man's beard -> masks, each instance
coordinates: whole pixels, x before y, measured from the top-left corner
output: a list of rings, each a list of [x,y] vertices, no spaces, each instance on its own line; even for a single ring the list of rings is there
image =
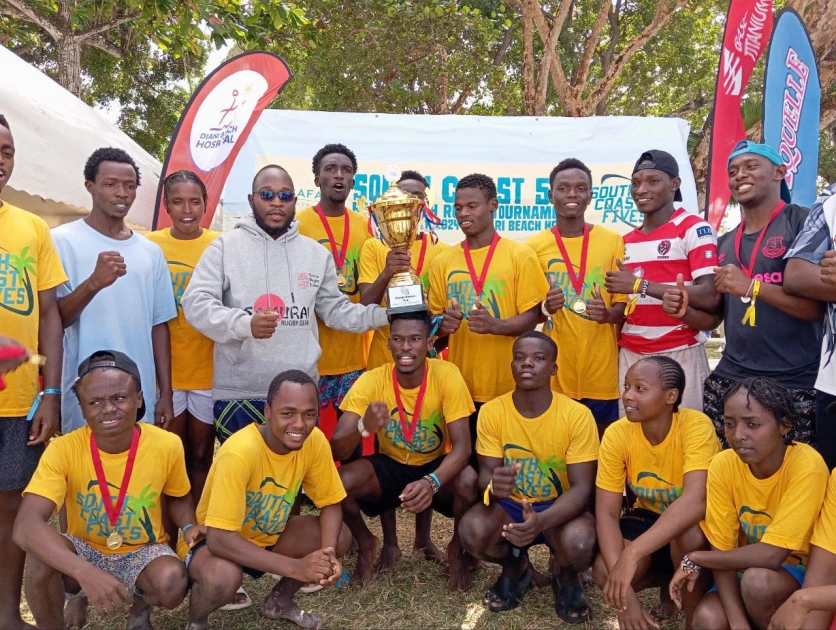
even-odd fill
[[[256,211],[253,208],[253,213],[254,219],[258,227],[273,238],[277,238],[285,234],[288,230],[293,220],[293,215],[290,219],[285,226],[279,228],[277,227],[268,227],[266,224]]]

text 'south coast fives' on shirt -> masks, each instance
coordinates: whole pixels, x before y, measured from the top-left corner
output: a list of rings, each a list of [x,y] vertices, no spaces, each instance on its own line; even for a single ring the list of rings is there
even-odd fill
[[[510,499],[520,502],[525,499],[531,503],[556,499],[569,489],[567,466],[597,460],[599,441],[596,423],[588,408],[555,391],[550,408],[538,418],[526,418],[516,410],[512,391],[487,403],[480,409],[476,450],[480,456],[501,458],[506,466],[521,464]]]
[[[743,325],[742,321],[747,307],[736,295],[723,294],[723,314],[726,343],[721,360],[714,371],[718,376],[736,381],[751,377],[764,376],[773,378],[785,387],[793,389],[813,389],[817,377],[821,350],[822,323],[802,321],[761,300],[756,302],[756,326]],[[787,205],[768,226],[754,260],[754,278],[765,284],[783,286],[784,274],[787,263],[785,255],[802,229],[808,214],[808,209],[795,205]],[[740,260],[734,246],[739,225],[720,238],[718,249],[719,266],[734,265],[740,267]],[[748,268],[759,232],[741,235],[739,254]]]
[[[47,225],[40,217],[4,202],[0,202],[0,289],[0,334],[11,337],[24,347],[34,352],[38,351],[40,309],[38,292],[52,289],[66,282],[67,278],[56,251]],[[0,393],[0,418],[26,416],[38,392],[38,366],[27,363],[3,376],[6,386]]]
[[[625,264],[637,277],[653,282],[675,286],[677,274],[682,274],[686,286],[691,286],[702,276],[714,274],[713,268],[717,266],[717,237],[711,226],[699,217],[681,208],[675,211],[668,222],[649,233],[644,233],[638,228],[624,236],[625,250]],[[637,353],[646,354],[670,351],[694,346],[703,341],[702,334],[663,312],[662,300],[647,296],[638,300],[636,308],[626,320],[621,333],[620,346]]]
[[[323,376],[338,375],[366,368],[371,333],[350,333],[331,329],[319,321],[319,342],[322,349],[322,355],[318,364],[319,374]],[[342,269],[337,269],[337,275],[342,277],[346,283],[339,288],[354,303],[360,303],[359,282],[359,265],[360,253],[365,242],[372,238],[369,232],[367,220],[357,212],[346,210],[349,217],[349,239],[345,244],[345,217],[326,217],[334,238],[337,251],[341,252],[343,247],[347,247]],[[299,233],[315,240],[331,252],[330,240],[318,214],[313,207],[308,207],[297,214]]]
[[[214,528],[237,532],[246,539],[263,548],[273,546],[283,532],[300,489],[320,508],[338,503],[347,496],[332,458],[330,446],[324,435],[318,428],[314,428],[299,450],[281,456],[269,449],[255,424],[251,424],[230,437],[219,450],[210,471],[196,514],[198,522]]]
[[[786,549],[790,552],[783,564],[806,565],[812,531],[821,511],[829,476],[827,467],[822,458],[811,446],[800,443],[795,443],[787,448],[781,468],[776,473],[765,479],[756,478],[733,450],[726,450],[718,454],[711,463],[708,475],[705,519],[700,525],[711,545],[722,551],[734,549],[741,545],[761,542]]]
[[[40,495],[56,504],[56,510],[66,504],[68,533],[88,543],[95,549],[106,555],[130,553],[147,544],[167,543],[169,539],[162,525],[162,495],[181,498],[190,492],[182,443],[178,436],[153,425],[143,423],[138,425],[141,432],[134,466],[121,512],[115,526],[111,526],[106,512],[91,453],[90,439],[91,431],[87,425],[54,439],[47,448],[24,494]],[[112,502],[116,504],[125,470],[129,451],[111,455],[100,450],[100,455]],[[123,538],[122,546],[114,550],[107,548],[106,539],[114,531]]]
[[[626,302],[627,296],[619,294],[612,295],[606,290],[605,281],[607,271],[618,269],[616,261],[624,258],[624,244],[621,235],[600,226],[593,226],[589,233],[587,259],[581,295],[574,288],[564,259],[556,243],[554,231],[550,229],[541,231],[526,242],[536,253],[546,277],[555,281],[555,286],[561,289],[565,297],[565,306],[545,324],[544,331],[558,344],[558,371],[552,380],[552,388],[574,399],[589,398],[599,400],[609,400],[619,398],[618,371],[618,352],[615,327],[610,324],[601,325],[591,320],[586,312],[577,314],[571,307],[578,298],[587,302],[594,297],[594,287],[598,286],[607,309],[619,302]],[[583,236],[562,239],[577,278],[580,278]]]
[[[415,431],[410,441],[406,442],[402,428],[392,380],[393,362],[368,371],[359,377],[344,398],[339,408],[344,412],[352,412],[362,417],[372,402],[380,401],[385,403],[390,412],[389,422],[377,435],[380,452],[401,463],[412,465],[421,465],[434,460],[450,451],[451,445],[447,425],[470,415],[475,409],[465,383],[458,368],[451,363],[436,359],[427,359],[427,386]],[[400,390],[406,422],[412,423],[419,388]]]
[[[176,239],[171,235],[170,227],[145,235],[149,240],[160,246],[168,264],[177,310],[177,317],[168,322],[170,335],[172,372],[172,385],[175,390],[208,390],[212,389],[214,342],[192,327],[187,321],[179,300],[188,286],[193,271],[205,249],[221,233],[205,229],[198,238],[188,240]]]
[[[429,308],[433,314],[444,314],[455,297],[465,318],[457,331],[449,337],[449,350],[448,359],[459,367],[475,402],[486,402],[515,388],[510,368],[514,337],[472,333],[466,318],[477,300],[462,245],[458,245],[446,249],[437,256],[430,267]],[[549,287],[534,251],[524,244],[503,237],[497,244],[482,290],[481,302],[494,318],[507,319],[537,307],[547,294]],[[475,273],[481,277],[489,248],[486,247],[470,250]]]
[[[660,514],[682,494],[684,475],[694,470],[707,470],[712,459],[721,448],[712,422],[704,413],[689,409],[680,409],[673,417],[669,433],[661,443],[654,446],[645,437],[640,423],[623,418],[607,428],[602,439],[596,485],[603,490],[622,494],[626,484],[636,496],[635,507],[650,510]]]
[[[365,242],[360,254],[359,271],[359,284],[371,284],[375,282],[386,267],[386,258],[390,249],[377,238],[372,238]],[[432,261],[440,253],[451,246],[439,241],[432,243],[430,235],[424,234],[426,246],[421,268],[417,268],[424,240],[418,238],[410,249],[413,270],[421,280],[425,292],[429,292],[429,268]],[[367,369],[371,370],[392,361],[392,353],[388,350],[389,326],[374,330],[367,363]],[[386,304],[385,295],[383,304]]]

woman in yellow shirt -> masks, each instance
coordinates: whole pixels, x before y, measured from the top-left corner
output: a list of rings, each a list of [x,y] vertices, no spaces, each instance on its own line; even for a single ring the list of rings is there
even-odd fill
[[[792,436],[797,417],[790,392],[772,379],[760,377],[736,382],[726,395],[724,403],[724,426],[726,438],[731,448],[718,454],[709,466],[705,520],[700,525],[711,546],[711,551],[697,551],[685,555],[670,585],[671,596],[678,603],[683,586],[699,578],[702,568],[712,569],[716,586],[709,591],[699,604],[694,615],[694,628],[767,628],[774,613],[800,587],[804,577],[811,536],[822,506],[828,474],[824,460],[811,446],[793,441]]]
[[[684,371],[675,360],[655,354],[641,360],[627,370],[622,398],[627,417],[610,424],[604,434],[600,448],[596,496],[596,525],[600,553],[593,568],[596,583],[603,589],[606,602],[617,609],[621,629],[645,629],[656,626],[651,614],[644,609],[635,592],[647,587],[665,585],[683,553],[706,546],[697,524],[704,517],[707,468],[720,447],[711,419],[700,412],[679,407],[686,384]],[[686,623],[688,627],[695,607],[708,584],[702,583],[686,595]],[[623,493],[626,485],[637,499],[631,508],[622,514]]]

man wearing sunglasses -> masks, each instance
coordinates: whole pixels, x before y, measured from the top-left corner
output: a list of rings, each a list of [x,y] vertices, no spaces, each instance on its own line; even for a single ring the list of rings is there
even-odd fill
[[[329,328],[356,333],[362,333],[387,324],[385,308],[353,304],[339,288],[333,256],[317,242],[300,234],[295,216],[296,194],[291,176],[279,165],[268,165],[256,174],[249,199],[254,216],[242,218],[232,231],[222,234],[206,250],[195,268],[189,285],[181,300],[187,320],[198,330],[215,341],[213,393],[216,433],[221,442],[253,421],[264,425],[264,393],[275,375],[289,369],[300,369],[316,380],[319,375],[317,366],[321,353],[317,315]]]

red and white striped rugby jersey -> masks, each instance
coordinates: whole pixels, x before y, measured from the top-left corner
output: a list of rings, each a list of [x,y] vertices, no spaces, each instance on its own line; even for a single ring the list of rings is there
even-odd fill
[[[677,275],[682,273],[686,286],[691,286],[698,277],[714,273],[712,269],[718,265],[717,252],[717,237],[710,225],[698,216],[687,212],[683,207],[674,212],[669,221],[650,233],[644,233],[638,228],[624,236],[625,248],[625,265],[637,275],[652,282],[675,285]],[[705,341],[701,333],[664,313],[661,300],[649,296],[639,299],[636,308],[624,324],[619,345],[634,352],[645,354],[670,351],[693,346]]]

